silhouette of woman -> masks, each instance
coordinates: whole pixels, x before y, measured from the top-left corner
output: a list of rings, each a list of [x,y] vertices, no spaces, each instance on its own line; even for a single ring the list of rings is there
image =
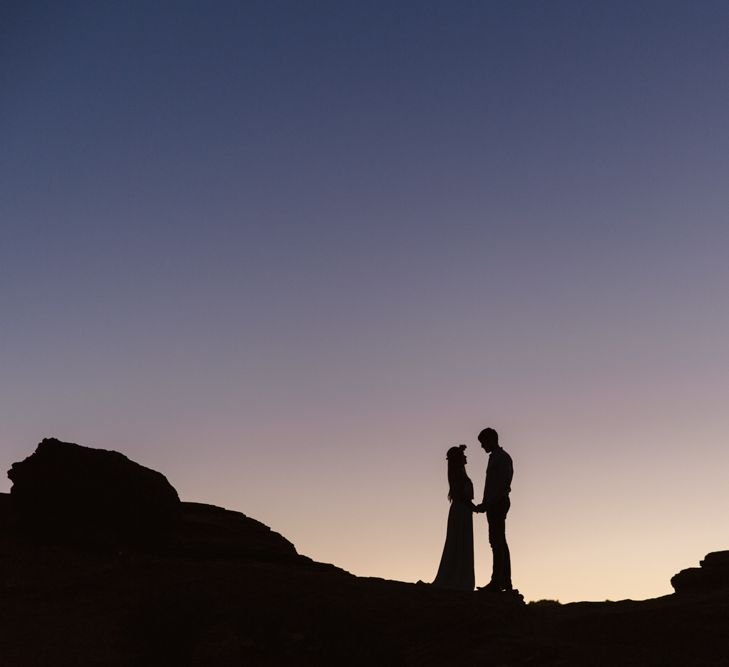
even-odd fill
[[[465,466],[467,459],[465,453],[466,445],[451,447],[447,452],[449,492],[448,497],[451,503],[448,518],[446,539],[439,568],[433,585],[444,588],[473,591],[475,582],[474,571],[473,526],[473,485],[466,473]]]

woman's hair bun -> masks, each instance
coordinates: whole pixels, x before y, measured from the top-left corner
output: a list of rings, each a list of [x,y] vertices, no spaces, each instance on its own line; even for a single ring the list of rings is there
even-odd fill
[[[463,457],[465,454],[466,444],[459,444],[461,445],[451,447],[447,452],[447,459],[450,459],[454,457]]]

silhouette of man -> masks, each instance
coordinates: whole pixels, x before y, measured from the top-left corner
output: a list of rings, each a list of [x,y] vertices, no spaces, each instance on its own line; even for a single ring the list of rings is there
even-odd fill
[[[489,455],[483,499],[482,503],[475,508],[475,512],[485,512],[487,516],[490,544],[493,556],[493,567],[491,581],[479,590],[496,591],[512,591],[510,555],[505,533],[505,520],[510,507],[510,500],[509,496],[513,474],[513,466],[511,456],[499,446],[498,433],[492,428],[485,428],[477,435],[481,446]]]

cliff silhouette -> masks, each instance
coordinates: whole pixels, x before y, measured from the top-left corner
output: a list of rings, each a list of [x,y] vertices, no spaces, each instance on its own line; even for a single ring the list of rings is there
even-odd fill
[[[10,494],[0,494],[0,663],[3,667],[119,665],[466,665],[729,665],[729,643],[726,632],[729,615],[729,551],[707,555],[700,567],[682,571],[671,580],[677,593],[652,600],[561,604],[545,601],[526,605],[509,596],[441,590],[427,585],[357,577],[332,565],[318,563],[298,553],[292,543],[253,518],[215,506],[181,501],[163,474],[142,467],[121,454],[47,439],[25,461],[14,464],[8,474],[14,483]]]

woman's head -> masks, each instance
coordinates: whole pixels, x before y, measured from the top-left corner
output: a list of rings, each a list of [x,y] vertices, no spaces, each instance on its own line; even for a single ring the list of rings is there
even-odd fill
[[[448,449],[446,457],[449,463],[449,465],[459,463],[465,464],[467,459],[465,454],[466,444],[460,444],[460,445],[451,447]]]
[[[467,460],[465,452],[466,447],[465,443],[448,449],[447,453],[448,469],[449,492],[448,499],[453,499],[457,492],[455,490],[459,488],[466,477],[465,466]]]

